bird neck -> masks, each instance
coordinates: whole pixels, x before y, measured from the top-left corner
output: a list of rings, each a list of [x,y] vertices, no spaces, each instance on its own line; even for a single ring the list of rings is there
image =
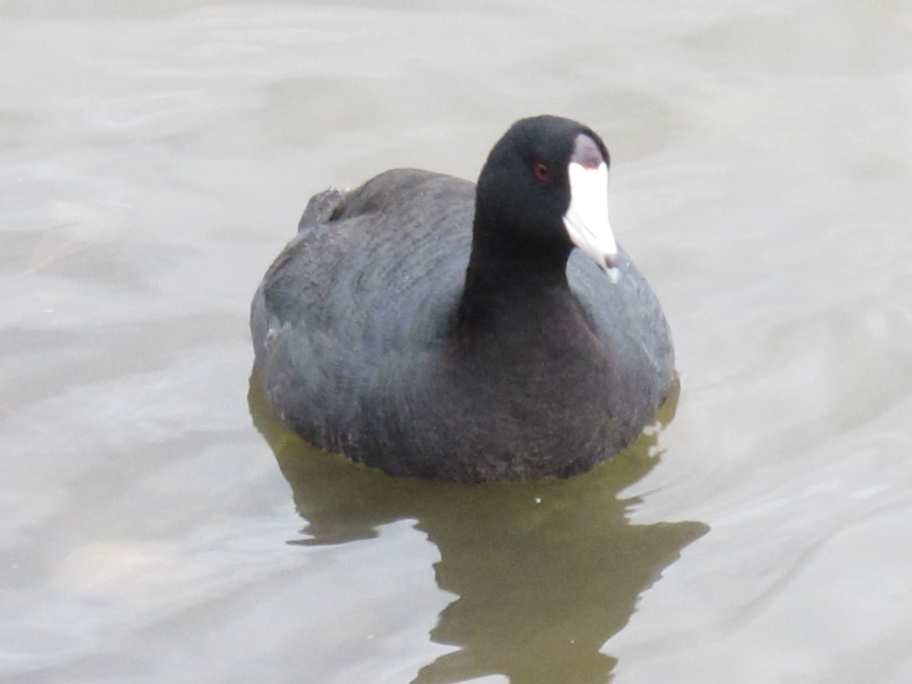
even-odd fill
[[[570,303],[572,297],[566,277],[566,266],[570,250],[562,245],[535,245],[528,242],[506,244],[479,236],[476,230],[457,317],[457,326],[462,333],[472,334],[507,326],[511,328],[540,325],[557,309]]]

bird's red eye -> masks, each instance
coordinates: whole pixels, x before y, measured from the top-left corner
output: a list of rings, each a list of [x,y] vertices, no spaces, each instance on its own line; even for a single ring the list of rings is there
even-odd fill
[[[534,167],[534,174],[536,178],[540,181],[546,181],[550,180],[551,175],[548,167],[541,163],[536,163]]]

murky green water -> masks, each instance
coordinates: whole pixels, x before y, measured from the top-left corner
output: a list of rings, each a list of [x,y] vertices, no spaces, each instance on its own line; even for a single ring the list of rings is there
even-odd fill
[[[296,682],[340,684],[691,682],[908,682],[912,677],[912,11],[908,3],[831,1],[644,5],[631,2],[343,3],[32,1],[0,1],[0,618],[0,679],[11,682]],[[263,271],[290,235],[309,195],[331,184],[351,187],[389,166],[415,166],[474,178],[489,147],[515,118],[543,112],[573,116],[601,131],[612,151],[612,226],[662,299],[675,335],[682,392],[660,417],[665,424],[616,460],[572,481],[471,487],[396,480],[311,450],[276,425],[250,381],[252,357],[246,326],[247,304]]]

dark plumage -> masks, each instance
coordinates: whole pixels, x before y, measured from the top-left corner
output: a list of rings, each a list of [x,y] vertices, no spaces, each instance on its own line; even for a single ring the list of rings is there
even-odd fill
[[[476,186],[457,178],[416,170],[391,170],[350,192],[328,191],[311,198],[295,237],[269,269],[252,302],[251,325],[258,370],[268,396],[282,421],[311,443],[394,474],[464,481],[569,476],[613,455],[637,437],[667,393],[674,374],[671,337],[657,299],[622,249],[612,253],[613,238],[575,238],[565,215],[579,190],[601,162],[607,167],[608,153],[598,135],[580,124],[553,116],[519,120],[492,149]],[[616,266],[617,283],[604,272]]]

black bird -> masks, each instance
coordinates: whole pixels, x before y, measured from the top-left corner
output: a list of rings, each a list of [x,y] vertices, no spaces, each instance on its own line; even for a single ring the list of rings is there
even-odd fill
[[[675,374],[671,334],[655,294],[615,241],[608,222],[607,177],[609,154],[600,137],[586,126],[564,118],[541,116],[517,121],[492,149],[476,183],[418,170],[390,169],[349,193],[330,189],[310,199],[296,235],[268,270],[252,302],[251,325],[257,369],[269,399],[280,419],[307,441],[392,474],[461,481],[567,477],[619,452],[637,437],[666,396]]]

